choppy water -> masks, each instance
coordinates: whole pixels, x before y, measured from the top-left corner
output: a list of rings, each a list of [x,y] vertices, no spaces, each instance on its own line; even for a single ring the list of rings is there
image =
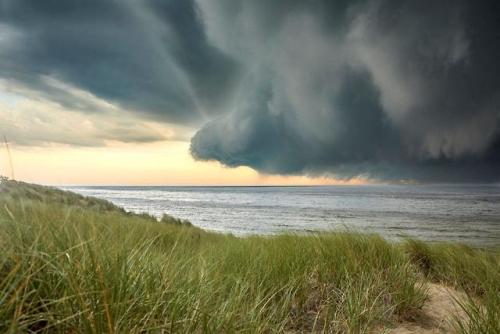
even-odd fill
[[[159,217],[164,213],[189,220],[194,224],[205,229],[242,235],[253,234],[273,234],[285,231],[294,232],[305,232],[319,230],[349,229],[358,231],[379,233],[389,238],[410,236],[432,241],[445,240],[496,246],[500,245],[500,186],[461,186],[451,185],[429,186],[372,185],[366,186],[275,187],[64,187],[81,194],[106,199],[133,212],[146,212]]]

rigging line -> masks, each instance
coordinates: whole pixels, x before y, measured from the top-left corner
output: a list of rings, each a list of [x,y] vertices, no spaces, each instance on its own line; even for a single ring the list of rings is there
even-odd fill
[[[6,136],[4,135],[3,137],[5,145],[7,152],[8,155],[11,172],[11,179],[14,180],[15,180],[14,171],[13,163],[11,153]]]

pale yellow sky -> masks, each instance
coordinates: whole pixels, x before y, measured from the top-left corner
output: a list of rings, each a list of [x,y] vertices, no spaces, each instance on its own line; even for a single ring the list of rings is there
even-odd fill
[[[262,175],[248,167],[228,168],[223,166],[216,162],[205,162],[195,161],[189,153],[189,142],[183,141],[164,141],[155,143],[139,144],[110,143],[108,147],[82,147],[55,145],[48,147],[28,147],[12,145],[11,148],[16,179],[36,183],[55,185],[296,185],[359,184],[365,181],[357,179],[348,182],[325,178],[313,178],[302,176],[276,176]],[[2,150],[1,174],[10,175],[10,171],[5,150]]]

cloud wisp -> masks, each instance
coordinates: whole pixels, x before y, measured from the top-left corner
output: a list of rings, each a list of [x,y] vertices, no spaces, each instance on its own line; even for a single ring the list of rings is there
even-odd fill
[[[108,104],[133,115],[136,120],[173,123],[199,129],[190,142],[192,155],[200,160],[216,160],[228,166],[249,166],[264,173],[283,174],[331,175],[338,178],[366,177],[387,180],[410,179],[433,182],[500,181],[500,93],[498,32],[500,28],[500,6],[494,1],[442,1],[430,4],[415,0],[397,1],[386,0],[332,1],[199,0],[87,1],[83,4],[75,1],[0,0],[0,79],[30,88],[64,108],[95,115],[109,114]],[[64,84],[96,98],[90,99],[72,94]],[[155,139],[139,135],[129,140]],[[141,127],[137,133],[147,132],[147,127]]]

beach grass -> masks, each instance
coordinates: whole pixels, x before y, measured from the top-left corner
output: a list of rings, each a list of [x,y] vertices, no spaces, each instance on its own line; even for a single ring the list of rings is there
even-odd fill
[[[57,189],[4,180],[0,185],[0,333],[222,333],[241,332],[245,333],[298,332],[365,333],[379,326],[388,326],[413,317],[426,300],[425,280],[444,283],[467,291],[468,298],[459,302],[467,313],[467,319],[456,319],[456,329],[465,333],[492,333],[499,328],[500,254],[497,250],[481,250],[455,244],[430,244],[413,240],[397,243],[388,242],[379,236],[353,233],[323,233],[307,235],[252,236],[243,238],[204,231],[184,221],[167,216],[160,220],[145,214],[132,214],[104,200],[89,198]]]
[[[404,246],[412,261],[429,280],[450,285],[466,293],[466,299],[457,302],[466,314],[466,319],[457,319],[456,324],[459,333],[500,333],[500,253],[498,249],[473,249],[465,245],[447,243],[429,244],[415,240],[408,240]]]

